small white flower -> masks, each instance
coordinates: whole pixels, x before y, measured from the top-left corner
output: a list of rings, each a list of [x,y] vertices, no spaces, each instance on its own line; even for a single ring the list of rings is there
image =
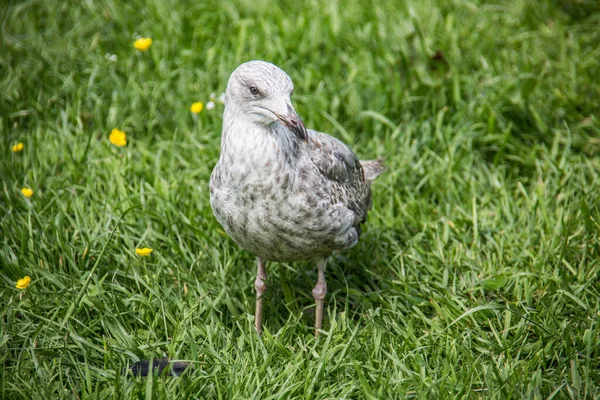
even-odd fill
[[[225,100],[225,93],[221,93],[217,99],[217,103],[218,102],[222,104],[224,104]]]
[[[213,100],[213,102],[216,98],[216,96],[214,92],[212,92],[209,96],[210,100]]]
[[[110,62],[117,62],[118,60],[118,58],[116,54],[112,54],[108,53],[105,55],[105,59],[109,61]]]
[[[205,106],[206,110],[210,110],[215,108],[215,103],[213,101],[209,101]]]

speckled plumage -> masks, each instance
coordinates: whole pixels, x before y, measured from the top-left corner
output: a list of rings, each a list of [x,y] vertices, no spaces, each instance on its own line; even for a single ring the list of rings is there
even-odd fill
[[[212,173],[210,187],[213,213],[225,230],[238,245],[262,259],[276,261],[322,260],[334,251],[350,247],[356,244],[360,233],[360,224],[364,222],[371,205],[370,182],[384,170],[381,160],[361,162],[347,145],[339,140],[323,133],[306,129],[295,112],[290,100],[293,84],[288,75],[273,64],[260,61],[253,61],[241,65],[232,74],[227,85],[220,158]]]

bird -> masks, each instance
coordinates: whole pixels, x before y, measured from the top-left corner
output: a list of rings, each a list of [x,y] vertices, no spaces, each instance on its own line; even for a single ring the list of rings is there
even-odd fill
[[[230,76],[226,87],[220,151],[220,155],[210,177],[210,203],[214,216],[235,243],[256,257],[257,271],[254,284],[256,293],[255,330],[261,335],[267,276],[265,266],[266,261],[282,262],[311,261],[317,263],[318,275],[312,294],[315,301],[315,336],[321,333],[325,298],[327,291],[325,272],[327,261],[332,252],[352,247],[357,243],[368,212],[372,208],[371,184],[385,169],[383,158],[361,162],[353,151],[342,141],[327,134],[306,128],[290,100],[295,87],[291,79],[280,67],[265,61],[248,61],[238,66]]]

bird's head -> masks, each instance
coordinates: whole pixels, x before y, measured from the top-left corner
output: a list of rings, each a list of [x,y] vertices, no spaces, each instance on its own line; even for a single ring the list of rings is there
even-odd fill
[[[294,109],[291,102],[291,95],[293,91],[293,84],[289,76],[282,70],[273,64],[262,61],[251,61],[242,64],[233,72],[229,79],[226,91],[226,107],[233,107],[250,118],[253,122],[267,126],[278,123],[286,127],[300,140],[307,141],[308,137],[304,124]]]

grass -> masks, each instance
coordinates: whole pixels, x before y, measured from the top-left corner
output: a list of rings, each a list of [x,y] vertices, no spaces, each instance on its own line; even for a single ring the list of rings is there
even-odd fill
[[[593,0],[485,2],[384,1],[237,2],[140,1],[55,2],[13,1],[1,9],[0,71],[0,397],[8,399],[104,398],[591,398],[600,396],[600,83],[600,8]],[[265,333],[260,340],[253,330],[254,258],[237,247],[221,230],[209,207],[208,180],[219,153],[222,105],[192,117],[189,105],[224,91],[228,75],[241,61],[267,59],[286,69],[296,84],[294,104],[308,126],[329,132],[349,143],[363,159],[386,156],[389,169],[374,185],[374,207],[358,246],[333,256],[328,269],[325,333],[318,341],[313,336],[312,289],[317,269],[311,264],[269,264]],[[141,359],[164,356],[193,362],[196,368],[177,380],[169,377],[131,378],[121,375],[125,367]],[[118,149],[107,137],[114,127],[127,132],[128,145]],[[145,53],[132,49],[136,35],[153,37],[153,46]],[[14,283],[27,274],[33,283],[21,292]],[[152,247],[151,257],[135,255],[135,247]],[[29,200],[19,192],[25,186],[35,191]],[[23,141],[24,151],[14,154],[10,147]]]

